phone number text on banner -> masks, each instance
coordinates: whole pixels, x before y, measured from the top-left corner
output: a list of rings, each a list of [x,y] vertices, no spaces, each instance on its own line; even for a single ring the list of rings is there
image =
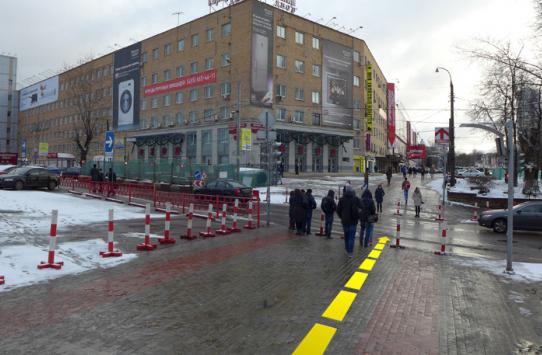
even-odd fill
[[[201,73],[195,74],[185,77],[178,78],[176,79],[161,83],[151,85],[144,87],[144,97],[152,96],[177,91],[188,88],[190,88],[216,82],[217,78],[216,69],[212,69]]]

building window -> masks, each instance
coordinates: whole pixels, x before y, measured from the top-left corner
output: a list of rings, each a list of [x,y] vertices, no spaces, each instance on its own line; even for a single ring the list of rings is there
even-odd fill
[[[316,77],[320,77],[321,69],[320,65],[312,65],[312,75]]]
[[[222,107],[221,106],[219,110],[221,119],[226,120],[230,118],[230,111],[229,107],[225,106]]]
[[[198,100],[198,89],[194,89],[190,90],[190,101],[193,102]]]
[[[176,113],[176,124],[180,126],[181,125],[184,123],[184,116],[182,112],[180,111]]]
[[[304,111],[295,111],[294,118],[294,122],[299,123],[304,123]]]
[[[354,119],[353,122],[353,126],[354,130],[360,130],[361,122],[360,120],[356,119]]]
[[[315,104],[319,104],[320,102],[320,92],[312,92],[312,103]]]
[[[357,63],[361,62],[360,61],[360,53],[357,51],[353,51],[353,61]]]
[[[360,147],[360,139],[358,138],[354,138],[353,141],[353,148],[355,149],[359,149]]]
[[[191,74],[196,74],[198,71],[198,63],[196,62],[192,62],[191,65]]]
[[[356,110],[360,110],[361,108],[361,100],[357,99],[354,99],[353,102],[353,108]]]
[[[159,48],[154,48],[153,51],[153,59],[159,59],[159,52],[160,54]]]
[[[195,34],[191,36],[191,47],[193,47],[194,48],[199,46],[199,34]]]
[[[146,100],[142,99],[141,102],[141,110],[146,110]]]
[[[281,121],[285,121],[287,117],[287,110],[284,108],[279,108],[277,111],[277,120]]]
[[[231,63],[231,58],[229,53],[225,53],[221,55],[221,64],[224,68],[224,66],[229,66]]]
[[[357,76],[353,76],[353,85],[357,87],[361,86],[360,85],[360,78]]]
[[[231,95],[231,84],[230,82],[226,82],[221,84],[221,95],[223,96],[227,96]]]
[[[151,80],[152,84],[157,84],[158,82],[158,73],[153,73],[151,77]]]
[[[213,110],[211,109],[205,109],[204,112],[204,121],[212,121],[213,119]]]
[[[286,67],[286,57],[281,55],[277,55],[276,58],[276,65],[278,68],[282,68],[285,69]]]
[[[298,73],[304,73],[304,62],[300,60],[295,60],[295,71]]]
[[[227,37],[231,35],[232,28],[231,23],[226,23],[222,25],[222,35],[223,37]]]
[[[197,123],[197,112],[195,111],[190,111],[189,114],[189,119],[190,123]]]
[[[141,77],[141,84],[142,86],[146,86],[147,84],[146,76],[142,76],[144,77]]]
[[[209,57],[205,59],[205,66],[206,70],[210,70],[210,69],[214,68],[214,59],[213,57]]]
[[[295,91],[295,99],[299,101],[304,101],[304,89],[302,88],[296,88]]]
[[[155,109],[156,108],[158,107],[158,97],[154,97],[153,99],[152,97],[151,104],[151,108]]]
[[[276,87],[276,95],[283,98],[286,97],[286,86],[281,84],[277,84]]]
[[[164,81],[166,81],[171,80],[172,74],[171,75],[171,71],[172,70],[168,69],[164,71]]]
[[[182,104],[184,101],[184,96],[183,92],[177,92],[176,95],[176,104]]]
[[[148,61],[148,57],[147,52],[143,52],[142,55],[142,63],[146,63]]]
[[[211,85],[209,86],[204,87],[204,95],[206,99],[211,98],[214,96],[214,86]]]
[[[176,75],[177,77],[181,77],[184,76],[184,66],[181,65],[176,67]]]
[[[171,105],[171,97],[170,95],[166,95],[165,97],[164,95],[164,106],[166,106],[166,107]]]
[[[276,32],[278,37],[285,39],[286,37],[286,30],[284,26],[277,25]]]
[[[158,128],[160,124],[159,121],[160,120],[156,117],[151,117],[151,124],[152,128]]]
[[[312,116],[312,125],[315,126],[320,126],[321,124],[321,114],[319,113],[313,113]]]
[[[315,37],[313,37],[312,40],[312,45],[313,49],[320,49],[320,39]]]
[[[168,56],[171,55],[172,49],[172,47],[170,43],[169,43],[164,46],[164,56]]]
[[[303,45],[304,43],[304,34],[296,31],[295,34],[295,43],[298,44]]]
[[[215,41],[214,40],[214,29],[211,28],[206,30],[206,38],[207,42]]]
[[[184,39],[180,39],[179,41],[178,39],[177,46],[177,50],[178,52],[183,51],[184,51],[185,47],[185,41]]]

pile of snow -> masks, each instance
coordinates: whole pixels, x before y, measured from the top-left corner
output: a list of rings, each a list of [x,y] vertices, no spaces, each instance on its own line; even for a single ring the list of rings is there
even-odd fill
[[[455,259],[462,265],[470,267],[475,267],[480,268],[496,275],[506,277],[516,281],[527,282],[542,282],[542,263],[527,263],[517,262],[513,263],[514,274],[503,273],[506,267],[506,260],[469,259]]]
[[[458,193],[466,193],[476,195],[477,197],[494,198],[498,198],[500,199],[508,197],[508,184],[501,180],[492,180],[489,186],[490,192],[486,194],[479,194],[477,190],[472,190],[470,186],[474,187],[474,185],[469,184],[468,179],[457,179],[455,187],[450,187],[448,191]],[[443,179],[439,178],[429,182],[426,186],[442,195],[442,187]],[[516,198],[529,199],[529,196],[522,194],[523,185],[523,181],[519,180],[518,187],[514,187],[514,197]]]
[[[120,257],[112,258],[102,258],[98,252],[107,250],[107,245],[102,239],[93,239],[84,241],[61,243],[58,244],[55,257],[55,261],[63,261],[64,265],[60,270],[48,269],[38,270],[37,266],[40,262],[47,260],[47,248],[41,248],[36,246],[28,245],[5,246],[0,249],[0,272],[5,278],[6,284],[0,287],[0,292],[34,284],[68,275],[79,274],[86,271],[99,268],[109,268],[130,261],[138,256],[135,254],[124,254]]]

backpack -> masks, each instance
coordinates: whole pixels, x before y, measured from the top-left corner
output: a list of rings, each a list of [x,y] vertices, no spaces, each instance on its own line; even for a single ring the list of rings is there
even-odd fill
[[[328,198],[326,197],[322,200],[321,204],[321,208],[324,213],[328,214],[332,212],[331,209],[330,202]]]
[[[407,181],[405,184],[405,189],[408,190],[409,190],[411,186],[409,182]]]

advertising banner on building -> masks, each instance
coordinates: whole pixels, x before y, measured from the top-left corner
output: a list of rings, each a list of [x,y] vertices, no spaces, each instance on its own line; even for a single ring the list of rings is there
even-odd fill
[[[139,96],[140,84],[140,64],[141,44],[140,42],[119,50],[114,55],[113,101],[113,128],[120,130],[124,130],[138,127],[139,123],[139,116],[140,100]]]
[[[146,97],[153,96],[195,87],[208,84],[215,83],[217,79],[217,75],[216,68],[205,72],[195,74],[185,77],[174,79],[166,82],[149,85],[144,87],[144,96]]]
[[[325,126],[330,126],[348,129],[352,129],[353,125],[353,112],[352,97],[353,75],[352,63],[353,57],[352,49],[334,42],[325,40],[323,43],[323,60],[322,77],[323,119],[322,124]]]
[[[426,157],[426,146],[424,145],[411,145],[407,146],[407,158],[410,159],[425,159]]]
[[[252,142],[252,130],[249,128],[241,128],[241,141],[240,139],[241,149],[244,151],[249,151],[251,150]]]
[[[388,140],[390,147],[395,147],[396,129],[395,106],[395,83],[387,83],[387,110],[388,132]]]
[[[47,143],[40,142],[38,146],[39,157],[40,156],[47,156],[48,154],[49,148],[49,144]]]
[[[0,152],[0,164],[6,164],[17,165],[18,161],[18,154],[16,153],[6,153]]]
[[[25,88],[20,91],[20,111],[24,111],[33,108],[41,106],[47,104],[55,102],[58,100],[59,86],[59,77],[55,76]]]
[[[274,18],[272,10],[260,2],[254,2],[252,10],[252,42],[251,65],[251,104],[264,107],[270,107],[273,102],[273,78],[272,74],[273,66],[273,37],[274,39],[273,24]]]
[[[367,85],[367,98],[366,109],[367,115],[366,113],[367,130],[372,132],[373,126],[373,87],[372,83],[373,73],[372,66],[368,64],[366,72],[367,80],[366,79]]]

